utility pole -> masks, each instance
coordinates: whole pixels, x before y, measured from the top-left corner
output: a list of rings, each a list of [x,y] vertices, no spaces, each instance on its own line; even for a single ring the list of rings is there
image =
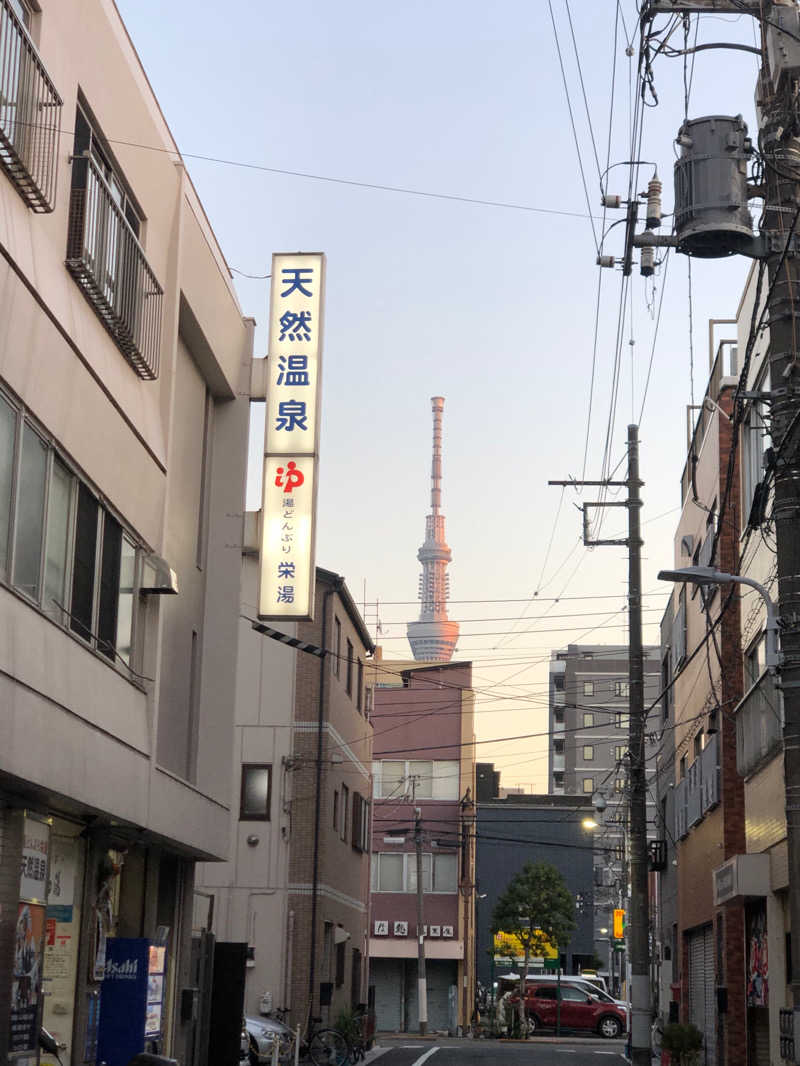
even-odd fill
[[[427,995],[425,946],[424,942],[423,881],[423,838],[421,809],[415,806],[415,833],[414,837],[416,853],[417,907],[418,970],[417,975],[419,1027],[420,1035],[426,1035],[427,1029]]]
[[[764,214],[759,238],[753,240],[750,247],[730,248],[721,254],[738,251],[766,262],[769,285],[768,304],[771,423],[772,452],[767,472],[773,479],[773,516],[777,546],[778,612],[784,626],[781,637],[784,659],[781,673],[784,713],[784,777],[792,960],[800,960],[800,539],[798,535],[800,466],[800,320],[798,216],[800,212],[800,115],[796,93],[800,78],[800,19],[796,0],[646,0],[641,13],[642,21],[658,14],[749,13],[761,23],[762,63],[758,84],[759,146],[765,166],[764,182],[758,192],[764,199]],[[800,964],[793,965],[791,982],[794,1024],[794,1062],[800,1064]],[[676,236],[632,241],[640,246],[671,244],[681,251],[691,252]],[[752,50],[742,45],[724,44],[720,46]]]
[[[629,958],[631,970],[631,1045],[633,1066],[651,1066],[650,1028],[648,859],[646,829],[646,785],[644,747],[645,736],[641,599],[641,575],[640,490],[642,483],[639,479],[638,426],[628,425],[628,475],[626,481],[548,481],[551,486],[624,486],[629,490],[625,501],[596,501],[583,503],[584,544],[588,546],[627,546],[629,562],[628,598],[629,618],[629,801],[630,871],[631,877]],[[628,511],[628,536],[624,539],[590,539],[589,508],[603,508],[625,506]]]

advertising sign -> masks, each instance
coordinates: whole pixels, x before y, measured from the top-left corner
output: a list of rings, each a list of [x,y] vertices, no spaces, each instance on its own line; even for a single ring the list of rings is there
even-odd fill
[[[102,985],[97,1053],[98,1061],[104,1061],[110,1066],[126,1066],[135,1055],[144,1051],[149,969],[149,941],[139,938],[109,938],[107,938],[105,975]]]
[[[39,1013],[42,957],[45,927],[45,906],[20,901],[15,933],[12,986],[9,1052],[35,1051],[38,1047]]]
[[[314,542],[319,437],[323,299],[325,280],[325,256],[319,253],[273,254],[269,331],[269,344],[260,566],[259,618],[277,620],[312,619],[315,573]]]
[[[47,895],[48,858],[50,831],[50,825],[46,822],[26,816],[24,820],[23,833],[23,846],[20,887],[20,898],[31,902],[45,903]]]

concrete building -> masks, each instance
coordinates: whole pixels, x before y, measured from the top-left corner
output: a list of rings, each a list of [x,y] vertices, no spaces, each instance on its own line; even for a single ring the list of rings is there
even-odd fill
[[[227,265],[112,0],[63,0],[55,5],[0,0],[0,599],[0,1060],[35,1064],[40,1020],[64,1043],[63,1066],[93,1060],[107,1020],[98,1007],[110,937],[147,937],[160,949],[160,999],[146,1022],[157,1047],[193,1066],[204,1061],[196,1021],[208,1004],[191,1003],[198,981],[192,931],[195,863],[228,855],[240,562],[230,545],[240,542],[246,463],[253,323],[241,316]]]
[[[305,1026],[310,1011],[334,1023],[339,1011],[367,1001],[367,912],[369,893],[369,834],[373,729],[369,719],[370,691],[365,682],[373,644],[343,579],[330,571],[317,568],[315,621],[281,625],[287,635],[329,653],[324,659],[287,645],[251,628],[258,585],[258,559],[253,553],[244,558],[236,700],[236,734],[229,825],[232,847],[230,862],[203,865],[197,880],[214,900],[214,932],[220,940],[246,941],[249,947],[245,1005],[251,1015],[286,1006],[291,1024]],[[246,537],[246,551],[256,551],[256,537]]]
[[[593,927],[593,849],[591,832],[582,826],[582,821],[595,813],[589,796],[513,795],[502,798],[496,793],[492,797],[480,798],[477,807],[476,852],[476,978],[484,989],[490,989],[498,972],[509,972],[509,960],[493,957],[492,915],[498,899],[513,878],[527,862],[552,864],[562,875],[569,890],[576,899],[577,925],[568,945],[558,945],[563,971],[574,974],[593,965],[596,952]],[[543,960],[532,960],[530,972],[543,971]]]
[[[376,726],[373,764],[374,794],[370,928],[370,973],[379,1030],[413,1031],[418,1028],[417,977],[417,894],[414,832],[416,807],[420,812],[423,836],[424,920],[429,1029],[455,1031],[470,1024],[474,1002],[474,802],[475,790],[473,701],[470,663],[430,664],[376,662],[373,722]]]
[[[552,652],[549,667],[549,772],[550,792],[555,795],[583,795],[587,800],[601,796],[606,803],[600,828],[595,831],[595,935],[600,953],[608,947],[608,929],[612,927],[612,909],[623,907],[627,878],[624,865],[629,724],[628,650],[626,646],[592,645],[572,645]],[[660,689],[660,650],[655,646],[644,647],[644,704],[647,709],[658,696]],[[647,807],[648,836],[656,837],[656,805],[652,784],[658,733],[647,729],[645,754],[648,788]]]

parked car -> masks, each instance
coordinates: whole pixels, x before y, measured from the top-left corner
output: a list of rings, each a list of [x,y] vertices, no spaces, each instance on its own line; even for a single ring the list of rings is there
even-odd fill
[[[616,999],[607,992],[604,988],[600,988],[596,983],[597,979],[603,981],[603,978],[598,978],[583,976],[562,975],[561,981],[584,989],[589,992],[598,996],[601,1000],[615,1004],[627,1013],[627,1005],[625,1001]],[[528,987],[535,982],[553,983],[556,979],[551,976],[535,975],[529,975],[526,979]]]
[[[272,1059],[274,1035],[278,1036],[281,1042],[279,1061],[283,1063],[293,1059],[292,1031],[284,1024],[278,1020],[267,1016],[258,1017],[246,1016],[245,1021],[245,1031],[247,1035],[247,1050],[244,1061],[250,1066],[270,1066]]]
[[[600,998],[597,989],[590,991],[575,984],[564,982],[559,985],[555,982],[548,983],[537,981],[526,989],[526,1015],[531,1033],[546,1028],[556,1028],[558,1001],[560,993],[560,1026],[565,1029],[597,1032],[605,1038],[617,1038],[627,1030],[627,1012],[615,1003]],[[512,1002],[519,999],[518,995],[512,998]]]

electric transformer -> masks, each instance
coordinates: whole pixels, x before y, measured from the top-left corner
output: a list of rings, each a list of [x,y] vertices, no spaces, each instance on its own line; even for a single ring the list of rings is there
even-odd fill
[[[680,250],[689,255],[705,258],[718,258],[741,252],[753,237],[751,214],[748,209],[747,162],[753,148],[742,116],[710,116],[686,121],[680,129],[677,141],[682,154],[675,164],[675,230]]]

